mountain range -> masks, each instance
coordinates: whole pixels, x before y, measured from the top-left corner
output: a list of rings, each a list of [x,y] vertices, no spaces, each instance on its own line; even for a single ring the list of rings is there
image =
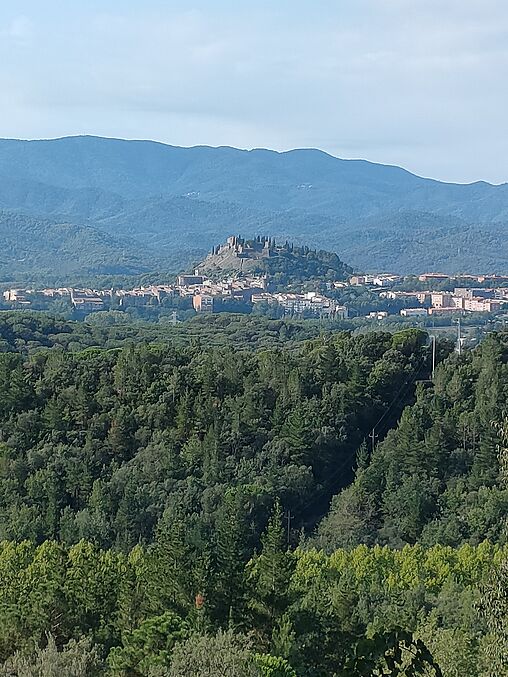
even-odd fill
[[[422,178],[400,168],[358,160],[343,160],[311,148],[280,153],[262,149],[248,151],[227,147],[176,147],[150,141],[132,141],[85,136],[36,141],[0,139],[0,275],[14,275],[32,265],[44,270],[60,265],[64,272],[136,274],[153,270],[183,268],[233,232],[248,236],[263,234],[333,251],[358,270],[393,270],[397,272],[422,272],[426,270],[488,272],[508,272],[508,184],[494,185],[483,182],[455,184]]]

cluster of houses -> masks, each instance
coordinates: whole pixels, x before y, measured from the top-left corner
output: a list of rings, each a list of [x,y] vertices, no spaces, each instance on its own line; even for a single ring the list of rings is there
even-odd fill
[[[68,302],[78,312],[85,314],[108,309],[113,305],[112,300],[116,298],[118,307],[140,306],[152,303],[160,303],[162,298],[173,292],[172,288],[165,285],[142,287],[130,290],[120,289],[116,290],[110,289],[106,290],[66,288],[24,289],[10,289],[3,292],[3,301],[17,308],[26,307],[36,307],[58,299]]]
[[[401,316],[411,317],[422,315],[440,315],[460,312],[458,311],[495,313],[501,311],[508,303],[508,288],[491,288],[457,287],[453,292],[439,291],[428,291],[406,292],[392,290],[379,293],[381,298],[405,300],[409,305],[413,301],[415,306],[403,308],[400,312]]]
[[[250,276],[246,275],[239,278],[229,278],[216,282],[207,278],[196,271],[196,275],[183,275],[178,277],[177,291],[180,296],[191,296],[193,308],[198,312],[220,312],[231,308],[237,310],[243,305],[252,306],[263,303],[280,307],[285,314],[294,315],[342,319],[347,317],[347,309],[331,299],[315,292],[297,293],[282,292],[278,293],[268,291],[268,281],[266,276]]]
[[[240,277],[214,281],[201,274],[196,270],[194,274],[179,275],[174,285],[153,285],[131,289],[115,289],[102,290],[65,288],[49,289],[8,289],[3,294],[4,301],[13,307],[34,307],[58,299],[67,300],[77,312],[83,315],[113,307],[124,309],[131,307],[156,306],[160,304],[166,299],[187,299],[189,307],[200,313],[214,313],[229,310],[238,311],[262,303],[279,306],[285,314],[294,315],[343,319],[347,317],[347,309],[333,300],[315,292],[297,293],[270,293],[266,276],[254,276],[244,275]]]
[[[49,302],[59,299],[69,303],[78,314],[83,315],[112,308],[127,309],[131,307],[156,306],[166,302],[169,306],[174,299],[184,300],[183,307],[192,308],[199,313],[214,313],[228,310],[241,312],[261,304],[277,307],[286,315],[335,319],[348,318],[348,309],[335,300],[315,291],[301,292],[270,291],[267,276],[243,273],[217,281],[211,279],[197,268],[193,274],[179,275],[174,284],[141,286],[133,289],[109,289],[105,290],[65,288],[31,289],[9,289],[3,292],[4,303],[16,308],[31,307],[38,308],[49,306]],[[496,313],[508,307],[508,276],[462,275],[458,278],[436,273],[419,275],[418,282],[450,285],[451,281],[470,282],[472,286],[456,286],[453,291],[424,290],[420,291],[402,291],[397,288],[403,280],[407,284],[407,279],[397,275],[384,273],[371,275],[354,275],[346,282],[326,283],[331,290],[348,286],[366,286],[379,292],[380,308],[368,315],[375,319],[382,319],[388,315],[381,300],[399,300],[404,303],[399,315],[406,317],[476,312]],[[266,237],[249,244],[233,236],[225,245],[215,249],[216,252],[233,252],[236,257],[246,253],[251,256],[250,248],[261,256],[269,256],[274,244]]]
[[[285,314],[318,317],[324,317],[328,319],[346,319],[348,315],[347,307],[339,304],[334,300],[313,291],[299,294],[289,292],[275,293],[271,294],[267,292],[253,296],[252,301],[254,304],[259,303],[266,303],[279,306],[282,308]]]
[[[348,280],[348,286],[365,286],[379,292],[379,299],[403,300],[407,306],[400,311],[400,315],[406,317],[413,317],[429,315],[441,315],[460,312],[477,312],[496,313],[508,306],[508,287],[501,285],[508,285],[508,276],[494,275],[479,275],[463,274],[456,276],[438,273],[426,273],[418,276],[418,282],[450,285],[454,282],[470,283],[471,286],[455,287],[453,291],[397,291],[397,285],[405,280],[401,276],[390,274],[355,275]],[[369,317],[376,319],[382,319],[388,316],[388,312],[382,310],[370,312]],[[473,285],[487,283],[489,287],[478,287]]]
[[[457,280],[467,281],[473,283],[487,283],[492,286],[496,286],[496,284],[504,284],[508,283],[508,275],[486,274],[475,275],[473,274],[468,274],[452,275],[441,273],[425,273],[418,276],[418,280],[421,282],[436,282],[434,283],[444,282],[448,283]]]

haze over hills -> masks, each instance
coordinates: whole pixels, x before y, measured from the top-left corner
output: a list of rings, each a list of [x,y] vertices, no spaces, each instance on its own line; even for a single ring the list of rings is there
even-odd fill
[[[108,234],[90,226],[85,226],[68,223],[55,222],[47,219],[0,211],[0,281],[51,281],[55,284],[72,278],[79,279],[87,275],[139,275],[150,272],[157,266],[162,267],[171,263],[175,269],[178,265],[177,257],[156,255],[135,240]]]
[[[343,260],[359,269],[391,269],[402,272],[419,272],[430,269],[454,272],[462,270],[508,272],[508,246],[505,227],[508,222],[508,183],[497,186],[482,182],[466,185],[445,183],[416,176],[403,169],[359,160],[341,160],[318,150],[306,149],[280,153],[263,149],[247,151],[226,147],[179,148],[149,141],[130,141],[92,137],[70,137],[54,140],[34,141],[0,140],[0,208],[3,212],[0,245],[5,252],[5,237],[12,237],[20,226],[20,216],[9,225],[9,213],[32,217],[22,226],[25,236],[35,218],[40,228],[65,223],[79,227],[79,237],[99,243],[104,238],[104,252],[97,251],[97,262],[90,261],[89,269],[107,269],[109,247],[122,250],[129,260],[124,271],[174,264],[176,250],[184,262],[187,253],[202,253],[231,233],[266,234],[336,251]],[[32,242],[39,252],[46,247],[51,248],[51,238],[37,237]],[[112,259],[112,269],[117,270],[120,261]]]

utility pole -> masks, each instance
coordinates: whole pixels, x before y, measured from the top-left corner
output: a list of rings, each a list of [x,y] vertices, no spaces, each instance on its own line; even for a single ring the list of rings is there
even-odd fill
[[[431,334],[432,346],[432,379],[434,379],[434,376],[436,364],[436,337],[434,333],[432,336]]]
[[[291,521],[293,517],[290,510],[288,510],[287,515],[286,513],[285,518],[287,522],[287,546],[289,549],[290,541],[291,526]]]
[[[459,357],[461,354],[462,343],[461,332],[461,323],[460,316],[457,321],[457,333],[458,347],[458,351]]]
[[[372,446],[372,450],[371,452],[373,456],[375,449],[375,441],[378,437],[379,436],[375,433],[375,429],[374,427],[369,435],[370,439],[371,438]]]

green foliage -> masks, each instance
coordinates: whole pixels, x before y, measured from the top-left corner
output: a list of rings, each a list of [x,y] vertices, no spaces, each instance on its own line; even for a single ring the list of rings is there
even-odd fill
[[[446,667],[446,677],[461,677],[478,674],[479,665],[483,662],[481,656],[481,640],[469,629],[464,629],[460,627],[441,627],[435,614],[430,616],[427,622],[419,627],[418,632],[419,637],[429,649],[437,663]]]
[[[220,632],[215,635],[195,635],[176,647],[173,653],[169,677],[216,677],[221,674],[230,677],[256,677],[261,674],[257,668],[255,658],[249,650],[249,643],[243,638],[227,630],[227,632]]]
[[[296,673],[287,661],[283,658],[266,654],[255,654],[255,661],[262,677],[297,677]]]
[[[0,313],[0,352],[12,352],[33,353],[45,348],[60,348],[67,351],[76,352],[90,347],[112,349],[135,343],[169,343],[181,346],[217,346],[232,345],[248,350],[275,347],[290,347],[303,341],[321,335],[326,328],[318,321],[273,320],[263,317],[231,314],[197,315],[184,322],[174,325],[162,321],[158,323],[135,321],[127,313],[122,313],[123,323],[92,320],[101,313],[94,314],[85,322],[58,319],[42,312],[26,311],[8,311]],[[329,325],[327,332],[337,328]]]
[[[426,674],[477,677],[502,675],[506,629],[504,518],[506,514],[506,404],[508,392],[508,348],[506,333],[493,334],[474,352],[446,358],[429,383],[429,351],[423,333],[412,330],[393,335],[386,333],[325,335],[286,347],[242,350],[238,347],[141,343],[114,349],[7,351],[0,354],[0,533],[5,540],[0,545],[0,660],[28,666],[26,674],[42,674],[39,665],[56,665],[63,675],[89,661],[91,673],[148,676],[208,674],[322,677],[326,675]],[[43,325],[28,314],[20,323],[4,322],[9,348],[24,331],[36,332],[52,346],[54,324]],[[307,536],[326,512],[331,494],[342,488],[313,539]]]
[[[165,532],[170,541],[179,533],[181,553],[199,548],[202,565],[219,571],[228,551],[239,553],[241,563],[253,552],[275,496],[293,516],[291,527],[298,529],[305,518],[305,504],[319,495],[318,510],[324,510],[331,490],[350,481],[357,448],[380,416],[392,421],[407,399],[393,403],[393,388],[406,387],[405,397],[411,394],[415,369],[427,369],[427,348],[419,344],[394,348],[392,334],[374,334],[357,337],[342,334],[297,345],[293,350],[240,351],[229,346],[222,349],[143,344],[116,350],[89,349],[81,352],[41,351],[23,361],[8,353],[0,356],[0,384],[6,407],[0,412],[4,441],[0,471],[0,535],[5,538],[56,539],[73,544],[83,538],[127,550],[139,542],[153,542],[158,525],[180,513],[183,526]],[[218,608],[233,607],[243,581],[233,569],[229,570],[235,586],[225,588],[213,602]],[[222,501],[227,490],[237,492],[228,507]],[[233,523],[244,527],[235,533]]]
[[[150,668],[158,666],[169,667],[171,662],[171,655],[176,644],[186,640],[189,634],[189,627],[172,611],[168,611],[160,616],[149,618],[141,622],[139,626],[133,630],[124,634],[121,647],[114,647],[108,655],[108,664],[114,673],[120,675],[144,675],[148,673]]]
[[[353,484],[333,500],[330,513],[320,525],[316,542],[330,549],[341,545],[379,542],[399,547],[405,543],[445,543],[456,545],[465,542],[478,543],[486,537],[496,541],[501,539],[508,507],[508,492],[498,454],[501,432],[498,425],[506,414],[506,403],[508,399],[508,333],[501,332],[488,336],[479,348],[460,357],[451,357],[438,368],[434,383],[418,389],[416,402],[404,411],[398,424],[376,448],[369,463],[364,466]],[[411,332],[402,332],[394,337],[393,342],[403,353],[405,344],[412,352],[421,339]],[[380,362],[372,373],[379,373]]]
[[[251,583],[244,591],[245,611],[233,619],[226,610],[221,616],[213,605],[215,577],[201,567],[201,579],[190,561],[177,564],[185,570],[168,582],[169,564],[152,548],[135,547],[127,556],[108,550],[100,550],[86,542],[67,548],[48,541],[42,545],[3,543],[0,552],[0,645],[4,662],[14,653],[26,655],[30,664],[40,659],[33,647],[46,645],[46,634],[50,629],[59,648],[86,636],[98,646],[93,655],[109,654],[107,663],[113,674],[140,675],[161,674],[184,669],[185,656],[195,656],[196,669],[210,669],[222,660],[251,666],[254,654],[271,654],[255,663],[262,674],[305,675],[342,674],[346,666],[359,659],[364,665],[381,661],[401,644],[405,658],[410,645],[431,664],[418,641],[422,640],[440,660],[443,675],[453,677],[458,655],[445,639],[454,636],[464,649],[460,664],[470,666],[468,677],[483,676],[484,648],[492,636],[473,607],[483,581],[489,576],[493,564],[498,567],[506,556],[506,549],[486,542],[477,547],[405,547],[402,551],[379,547],[337,551],[331,557],[315,550],[287,552],[278,528],[277,509],[264,538],[264,555],[255,556],[245,569]],[[205,586],[205,594],[195,594],[186,606],[180,601],[187,596],[187,570],[190,580]],[[235,631],[217,632],[230,625],[241,625],[248,642]],[[271,566],[274,557],[282,569],[282,574]]]
[[[261,554],[254,557],[249,565],[249,573],[248,578],[251,590],[250,596],[251,600],[250,604],[253,611],[263,619],[263,623],[270,635],[273,633],[276,621],[281,617],[288,604],[289,585],[295,564],[294,557],[288,550],[282,525],[282,513],[280,504],[276,503],[274,511],[269,521],[266,531],[261,537],[262,547]]]
[[[502,561],[494,563],[488,579],[482,587],[482,594],[477,607],[487,624],[487,634],[483,639],[481,647],[484,658],[485,672],[490,677],[508,674],[508,558]],[[508,488],[508,418],[504,418],[497,427],[500,440],[498,452],[500,484],[504,487]],[[508,518],[504,515],[504,537],[508,532]]]
[[[372,637],[361,639],[354,648],[354,656],[345,664],[344,676],[353,675],[360,677],[367,677],[389,675],[396,677],[411,677],[424,674],[442,677],[442,672],[425,645],[421,640],[415,640],[410,633],[398,631],[386,634],[377,634]]]
[[[104,674],[104,667],[97,649],[88,639],[82,639],[78,641],[71,640],[59,651],[52,634],[47,637],[47,645],[43,648],[36,647],[32,653],[17,652],[0,666],[0,676],[7,677],[97,677]]]

